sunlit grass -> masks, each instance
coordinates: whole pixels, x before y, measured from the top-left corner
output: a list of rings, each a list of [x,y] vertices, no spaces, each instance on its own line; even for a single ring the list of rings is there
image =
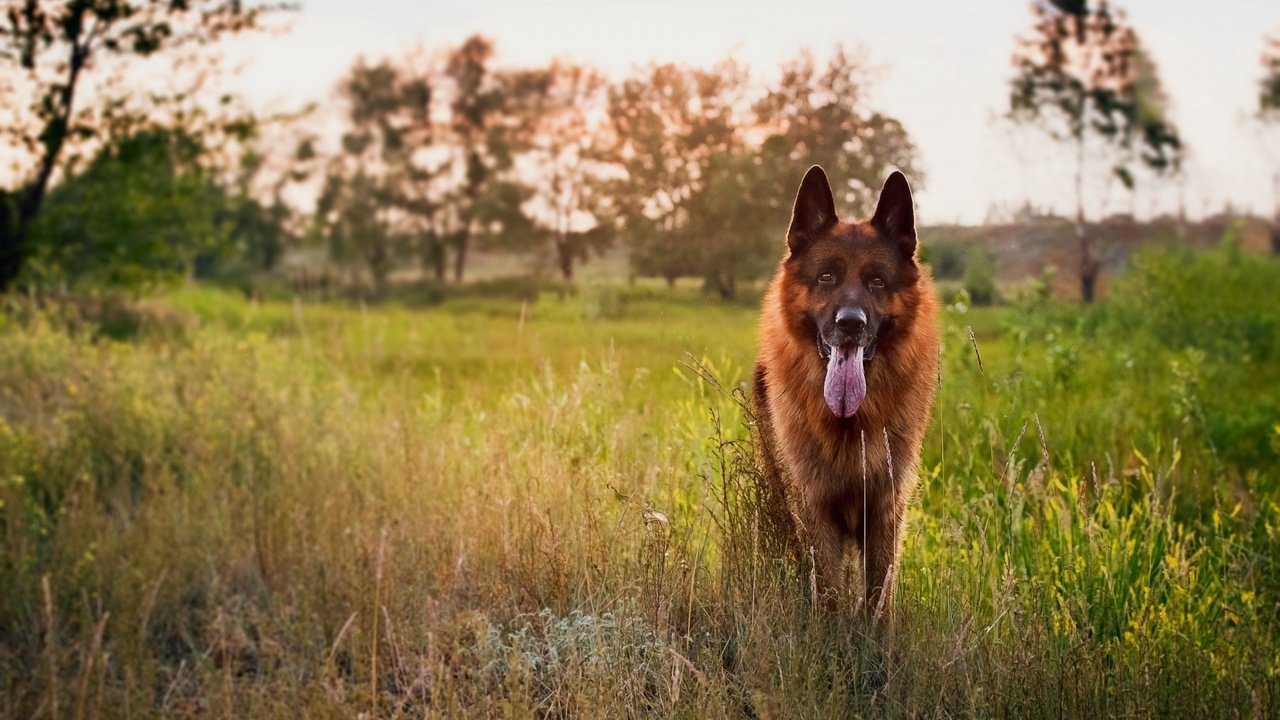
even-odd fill
[[[1280,646],[1274,634],[1280,593],[1280,500],[1275,467],[1280,431],[1268,425],[1254,448],[1237,436],[1223,408],[1264,415],[1276,406],[1275,367],[1260,357],[1247,374],[1226,353],[1197,355],[1127,327],[1119,309],[1029,308],[947,309],[942,394],[926,446],[891,632],[869,632],[851,612],[828,618],[812,614],[795,567],[779,551],[754,486],[744,414],[732,396],[752,368],[755,312],[683,293],[601,286],[564,299],[546,295],[537,302],[456,300],[434,309],[306,303],[253,304],[220,292],[191,288],[153,302],[137,335],[118,341],[19,307],[0,320],[0,711],[12,717],[84,715],[279,716],[762,716],[1273,716],[1280,708]],[[722,391],[697,378],[686,352],[718,377]]]

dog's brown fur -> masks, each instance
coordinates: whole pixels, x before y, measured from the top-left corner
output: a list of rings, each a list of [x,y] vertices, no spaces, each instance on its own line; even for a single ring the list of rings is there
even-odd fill
[[[779,483],[795,522],[805,567],[812,556],[818,587],[831,605],[843,589],[845,549],[852,540],[863,557],[865,612],[876,617],[889,606],[909,502],[914,492],[923,438],[938,387],[939,340],[938,307],[931,280],[917,262],[914,211],[905,179],[897,172],[885,183],[874,218],[856,223],[838,222],[825,174],[815,166],[802,183],[788,236],[789,253],[782,261],[763,302],[754,388],[760,466],[766,478]],[[838,266],[841,292],[864,303],[881,320],[874,339],[875,355],[866,365],[866,397],[852,417],[838,418],[823,400],[826,362],[819,355],[817,338],[835,281],[828,276],[821,287],[814,274]]]

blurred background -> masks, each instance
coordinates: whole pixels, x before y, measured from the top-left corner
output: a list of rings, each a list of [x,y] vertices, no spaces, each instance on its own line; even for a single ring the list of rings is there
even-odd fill
[[[1229,229],[1254,252],[1274,251],[1280,188],[1280,38],[1280,10],[1262,0],[1238,0],[1207,8],[1195,2],[1133,2],[805,3],[780,10],[765,3],[644,4],[306,1],[298,4],[9,2],[0,40],[3,143],[0,147],[0,288],[148,291],[183,279],[230,286],[255,296],[305,294],[431,301],[479,281],[493,291],[564,290],[580,280],[695,284],[722,300],[754,295],[777,262],[793,192],[805,167],[820,163],[833,178],[844,215],[864,215],[887,171],[903,169],[915,187],[925,257],[948,293],[963,288],[984,302],[1034,279],[1062,298],[1091,298],[1142,243],[1213,246]]]
[[[1272,0],[1016,0],[540,2],[476,1],[0,0],[0,717],[1280,717],[1280,4]],[[861,622],[856,591],[817,623],[808,578],[752,458],[750,388],[761,292],[779,262],[796,186],[810,164],[826,168],[844,218],[867,215],[888,172],[905,171],[917,202],[921,251],[942,296],[940,390],[922,452],[887,636]]]

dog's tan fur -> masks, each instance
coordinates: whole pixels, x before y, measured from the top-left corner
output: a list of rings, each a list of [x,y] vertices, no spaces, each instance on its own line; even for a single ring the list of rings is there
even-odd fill
[[[914,216],[907,193],[909,229],[874,219],[848,224],[833,218],[799,243],[791,236],[791,249],[768,287],[759,324],[759,347],[754,390],[760,464],[766,477],[780,484],[797,528],[805,559],[813,557],[818,587],[832,603],[843,587],[845,550],[851,541],[862,553],[865,609],[874,615],[889,604],[906,524],[907,507],[915,489],[922,443],[938,387],[939,340],[938,307],[931,280],[916,262]],[[840,419],[823,402],[825,364],[816,351],[812,316],[821,304],[803,278],[807,254],[839,255],[855,277],[865,263],[894,263],[898,286],[876,298],[877,310],[893,320],[891,331],[879,338],[875,358],[866,365],[866,397],[854,416]],[[800,199],[790,236],[805,232],[797,227]],[[910,235],[910,251],[902,250],[905,239],[892,234]]]

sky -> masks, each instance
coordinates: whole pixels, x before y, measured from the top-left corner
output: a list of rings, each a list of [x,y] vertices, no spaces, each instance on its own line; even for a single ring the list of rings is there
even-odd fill
[[[869,0],[762,2],[755,0],[691,0],[623,3],[610,0],[430,0],[304,0],[288,34],[249,42],[248,65],[236,83],[256,107],[276,109],[332,98],[336,81],[357,57],[395,56],[420,45],[430,51],[455,45],[474,31],[495,39],[500,64],[535,65],[559,56],[590,63],[617,79],[648,60],[710,64],[731,55],[764,76],[803,46],[821,55],[838,43],[862,48],[878,71],[870,105],[901,120],[918,145],[924,176],[916,197],[921,222],[983,222],[991,208],[1008,209],[1026,202],[1068,213],[1070,165],[1066,153],[1046,145],[1037,135],[994,121],[1006,108],[1014,36],[1030,26],[1029,0]],[[1123,0],[1115,4],[1126,11],[1156,63],[1172,106],[1171,113],[1191,151],[1183,182],[1130,196],[1092,184],[1091,206],[1095,212],[1134,212],[1142,216],[1183,206],[1192,217],[1216,211],[1227,205],[1269,215],[1275,203],[1272,169],[1280,163],[1280,141],[1268,143],[1248,117],[1255,110],[1263,33],[1280,30],[1280,3],[1275,0]]]

